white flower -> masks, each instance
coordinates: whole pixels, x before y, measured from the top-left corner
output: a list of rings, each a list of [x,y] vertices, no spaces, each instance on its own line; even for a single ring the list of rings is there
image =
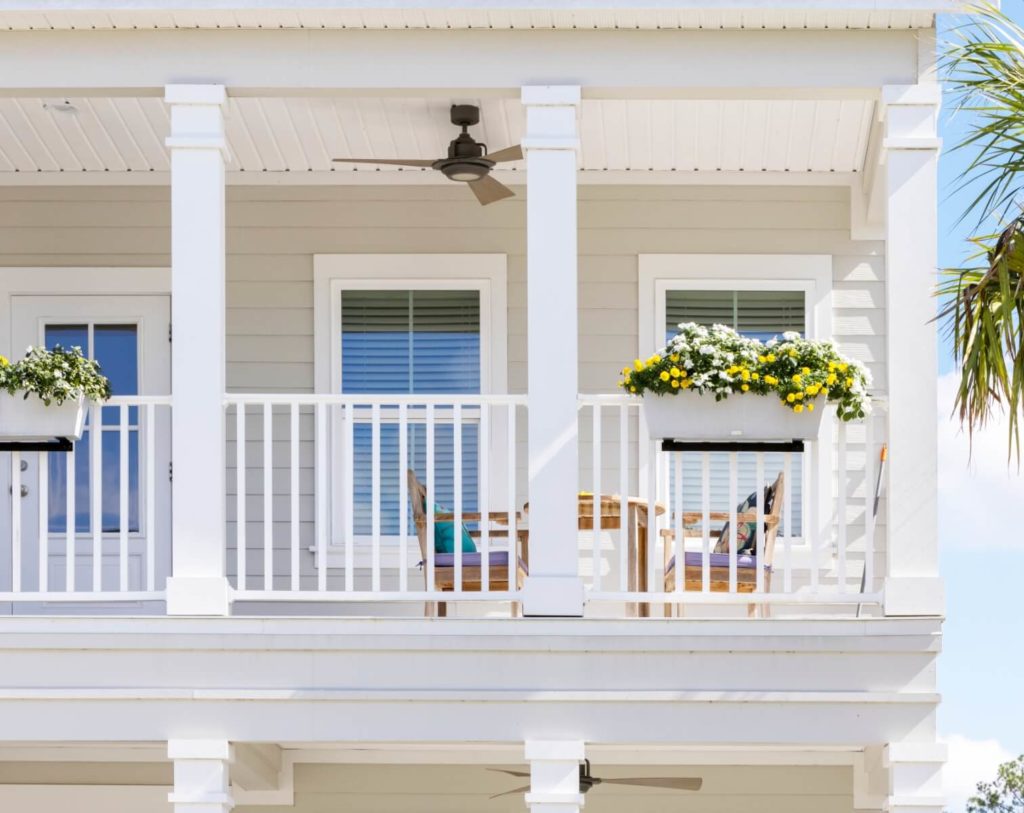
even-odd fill
[[[796,341],[800,339],[800,334],[797,332],[791,331],[787,331],[782,334],[784,340],[789,341]]]

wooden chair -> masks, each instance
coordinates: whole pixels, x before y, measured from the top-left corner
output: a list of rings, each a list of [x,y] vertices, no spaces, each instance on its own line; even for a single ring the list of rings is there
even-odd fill
[[[488,557],[488,589],[499,591],[510,591],[510,573],[514,572],[516,589],[521,589],[528,572],[528,538],[526,530],[516,530],[521,555],[516,556],[515,545],[510,543],[507,549],[491,550]],[[414,471],[409,469],[407,473],[409,495],[412,505],[412,513],[422,558],[426,590],[430,588],[427,579],[426,563],[429,550],[433,549],[434,541],[427,539],[428,521],[426,510],[427,488],[418,479]],[[455,591],[455,554],[434,552],[434,589],[441,591]],[[462,552],[462,591],[479,592],[482,588],[482,552]],[[489,522],[489,539],[508,538],[510,524],[508,512],[489,512],[486,519],[479,512],[462,512],[461,521],[474,523]],[[454,513],[434,513],[434,522],[455,522]],[[437,602],[436,616],[446,617],[446,602]],[[432,618],[435,614],[434,602],[426,602],[425,615]],[[461,529],[455,528],[455,544],[462,544]],[[476,540],[482,536],[480,530],[470,531],[470,536]],[[518,603],[514,603],[513,613],[518,613]],[[517,524],[523,518],[516,512]],[[509,563],[514,558],[514,569]]]
[[[756,554],[737,554],[736,571],[736,590],[740,593],[753,593],[757,586],[757,567],[764,567],[764,591],[770,593],[773,557],[784,498],[784,474],[780,473],[770,488],[772,492],[771,509],[764,517],[763,561],[759,563]],[[729,592],[729,553],[709,553],[709,587],[712,592]],[[703,590],[703,552],[684,552],[684,590],[699,592]],[[672,593],[675,589],[675,575],[676,559],[674,553],[675,532],[665,528],[661,533],[664,549],[664,591]],[[703,512],[685,512],[682,519],[684,525],[703,522]],[[758,521],[755,511],[736,514],[736,524]],[[730,512],[709,512],[709,521],[731,522]],[[685,538],[703,538],[703,531],[683,531]],[[748,616],[754,616],[758,605],[748,604]],[[770,615],[770,607],[766,603],[762,608],[762,615]],[[665,616],[670,617],[671,605],[665,604]],[[736,534],[736,528],[730,526],[730,534]]]

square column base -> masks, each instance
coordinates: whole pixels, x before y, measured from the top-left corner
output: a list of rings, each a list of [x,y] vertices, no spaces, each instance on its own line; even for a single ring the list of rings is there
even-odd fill
[[[889,577],[884,581],[884,615],[888,617],[909,616],[944,616],[945,611],[944,581],[938,577]]]
[[[232,591],[226,577],[170,577],[167,581],[166,590],[167,614],[181,616],[226,616],[230,614],[231,595]]]
[[[584,586],[581,578],[577,576],[554,576],[532,575],[526,578],[523,588],[522,606],[524,617],[582,617],[584,606]]]

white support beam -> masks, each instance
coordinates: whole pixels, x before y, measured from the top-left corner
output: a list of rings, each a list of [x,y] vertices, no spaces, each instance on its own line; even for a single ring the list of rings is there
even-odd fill
[[[528,430],[530,521],[531,531],[530,572],[524,587],[524,614],[547,616],[581,616],[583,611],[583,584],[578,572],[577,527],[578,454],[577,375],[577,289],[578,285],[576,164],[579,145],[576,126],[581,89],[569,86],[523,87],[522,98],[527,110],[527,129],[523,144],[527,162],[527,305],[531,320],[528,335]]]
[[[225,740],[199,740],[177,739],[168,741],[168,757],[173,761],[174,787],[167,800],[173,805],[174,813],[230,813],[234,805],[230,792],[229,767],[232,755],[232,746]]]
[[[233,783],[248,791],[265,791],[278,789],[282,766],[282,751],[279,745],[272,744],[250,743],[236,743],[233,748],[232,777]]]
[[[525,744],[525,758],[530,764],[530,790],[524,798],[531,813],[579,813],[584,804],[584,798],[581,792],[579,767],[585,756],[584,742],[580,741],[554,741],[528,740]]]
[[[226,94],[223,85],[169,85],[165,93],[171,116],[171,134],[167,140],[171,161],[172,323],[174,327],[172,362],[172,451],[175,510],[172,518],[173,552],[172,576],[167,583],[167,613],[178,615],[227,615],[230,591],[225,568],[226,491],[225,486],[226,455],[223,398],[225,391],[225,273],[226,255],[225,202],[225,157],[227,149],[223,116]]]
[[[884,750],[883,763],[888,772],[888,795],[883,810],[887,813],[943,813],[945,802],[942,786],[942,769],[947,757],[945,746],[934,742],[902,742],[889,744]]]
[[[937,268],[937,162],[941,143],[936,133],[941,91],[937,84],[907,86],[889,86],[884,89],[886,216],[886,289],[889,463],[887,505],[888,558],[884,608],[886,615],[941,615],[944,610],[943,586],[938,571],[936,396],[937,363],[936,302],[933,294]]]

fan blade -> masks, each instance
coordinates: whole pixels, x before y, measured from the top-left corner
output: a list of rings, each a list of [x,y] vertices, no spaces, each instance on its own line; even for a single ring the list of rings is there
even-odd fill
[[[490,771],[503,773],[514,777],[521,778],[527,778],[531,776],[530,772],[517,771],[502,769],[489,768]]]
[[[352,158],[336,158],[331,161],[340,162],[366,164],[394,165],[399,166],[422,167],[428,168],[433,166],[435,160],[421,159],[374,159]]]
[[[522,160],[524,156],[521,145],[514,145],[486,155],[486,159],[497,163]]]
[[[477,180],[469,182],[468,185],[471,189],[481,205],[486,205],[512,196],[516,193],[489,175],[486,175]]]
[[[531,786],[529,785],[521,787],[491,796],[490,799],[494,799],[506,796],[511,795],[522,793],[529,791]]]
[[[602,784],[612,784],[694,791],[699,790],[702,786],[702,779],[698,778],[674,777],[648,777],[646,778],[622,778],[602,779]]]

